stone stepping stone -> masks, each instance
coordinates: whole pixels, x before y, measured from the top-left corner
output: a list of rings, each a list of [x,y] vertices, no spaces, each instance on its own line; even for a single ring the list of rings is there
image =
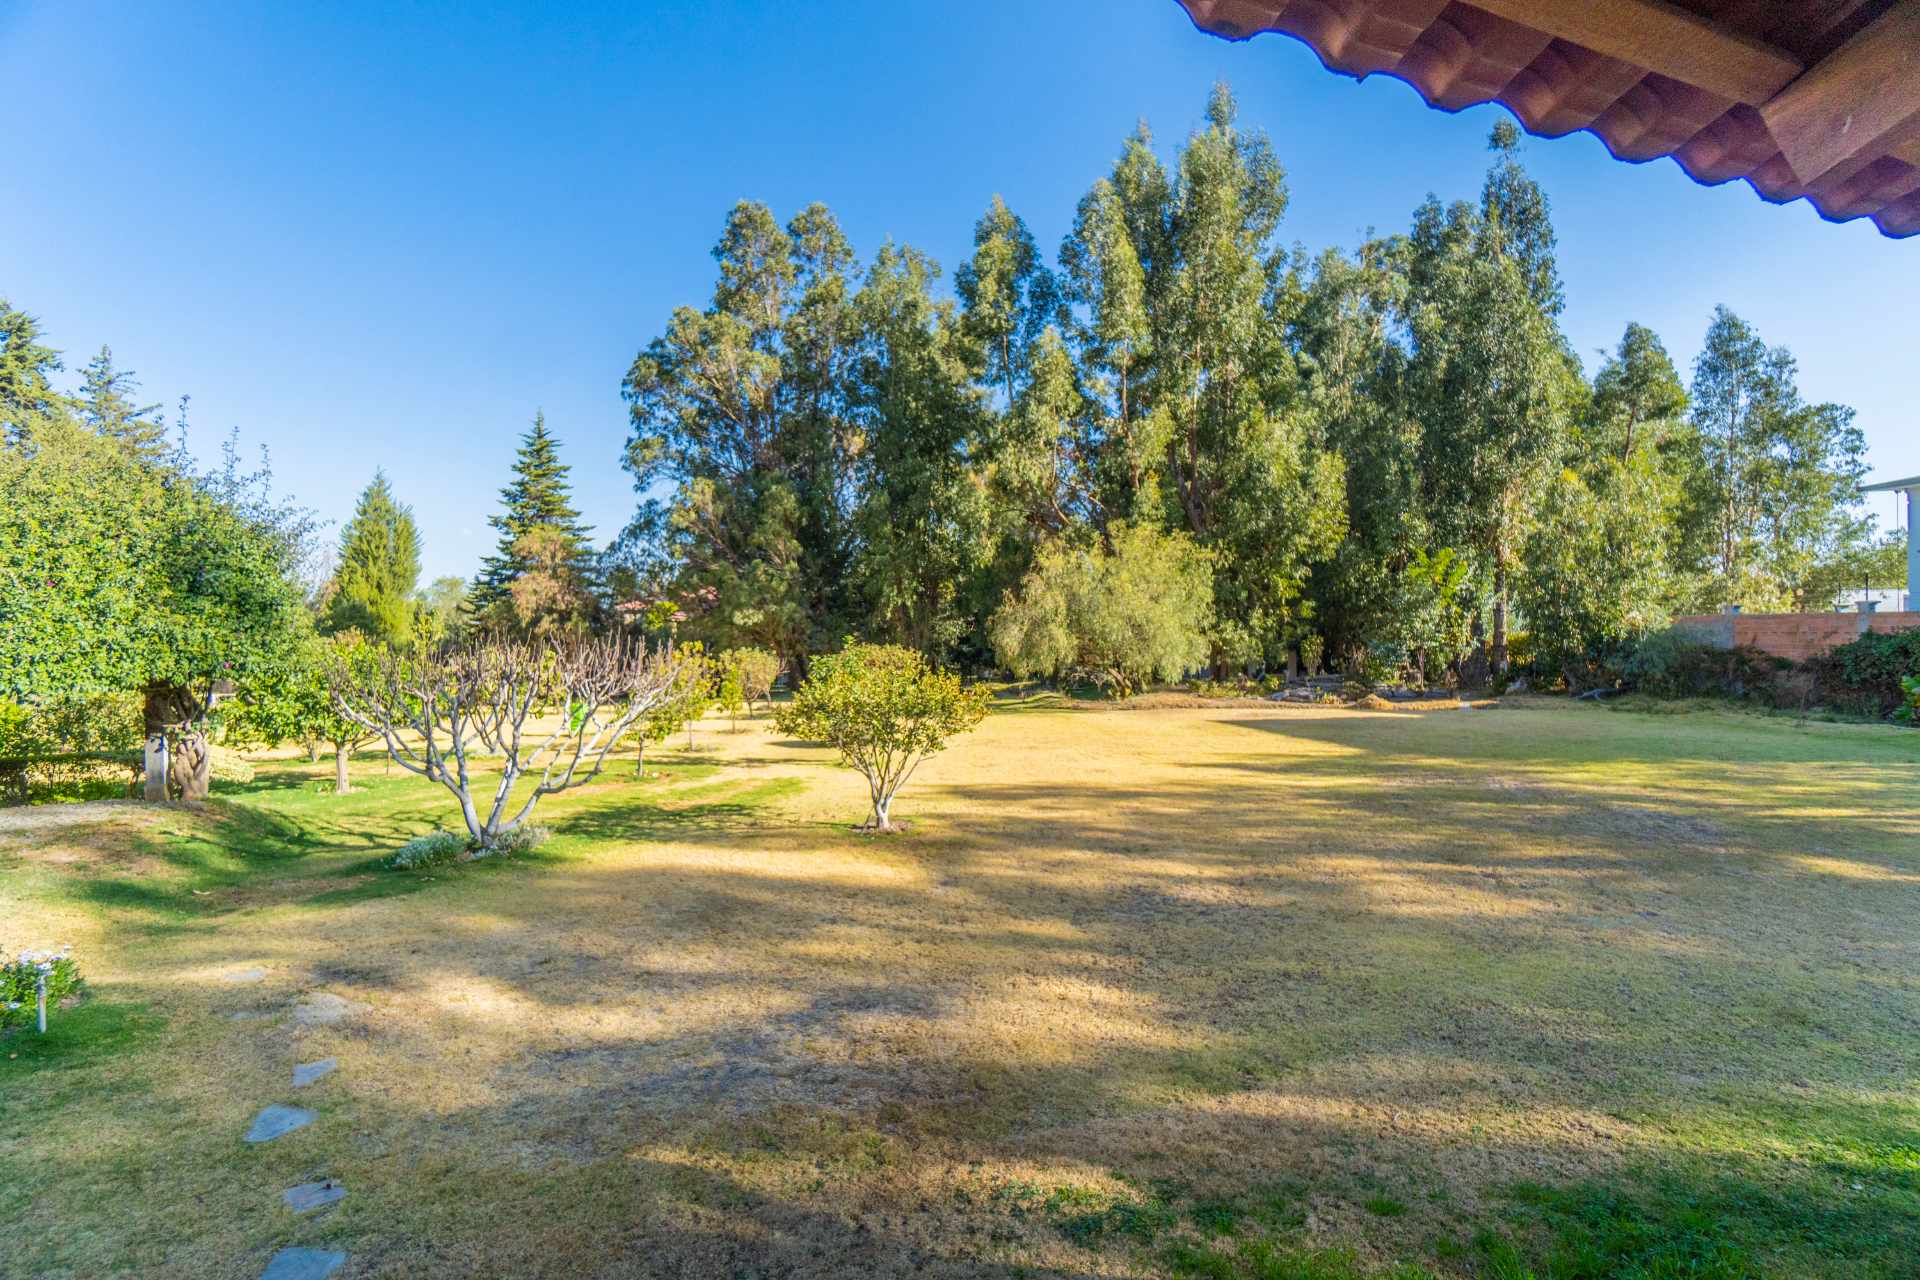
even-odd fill
[[[275,1104],[266,1107],[256,1116],[245,1138],[246,1143],[260,1143],[269,1141],[309,1125],[315,1118],[314,1112],[301,1108]]]
[[[229,984],[251,984],[263,981],[267,975],[267,969],[260,967],[252,967],[229,971],[221,976],[219,980]]]
[[[368,1006],[362,1003],[350,1001],[334,993],[321,991],[308,993],[295,1005],[292,1016],[295,1023],[302,1026],[318,1026],[333,1025],[354,1014],[364,1011]]]
[[[293,1069],[292,1084],[296,1087],[303,1087],[313,1084],[333,1072],[337,1066],[337,1058],[331,1056],[309,1063],[296,1065]]]
[[[334,1203],[343,1198],[348,1190],[336,1180],[326,1179],[289,1188],[283,1194],[283,1199],[288,1209],[296,1214],[308,1213]]]
[[[270,1260],[260,1280],[324,1280],[345,1265],[348,1256],[345,1252],[299,1247],[288,1247],[277,1251]]]

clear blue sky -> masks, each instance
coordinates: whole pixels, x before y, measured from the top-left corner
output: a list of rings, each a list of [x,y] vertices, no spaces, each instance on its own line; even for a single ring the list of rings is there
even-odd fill
[[[749,196],[785,215],[813,199],[830,204],[864,255],[887,236],[931,251],[950,272],[969,246],[971,223],[998,191],[1050,247],[1139,117],[1171,148],[1198,120],[1212,80],[1232,82],[1246,123],[1271,132],[1294,194],[1282,235],[1315,248],[1401,227],[1428,190],[1449,198],[1476,193],[1495,107],[1449,117],[1383,76],[1361,84],[1324,72],[1306,47],[1274,35],[1236,46],[1198,34],[1172,0],[969,0],[965,3],[427,6],[394,3],[177,5],[0,0],[0,75],[12,121],[0,198],[0,293],[37,315],[75,370],[104,340],[157,401],[192,393],[197,447],[208,452],[230,425],[271,448],[280,485],[337,521],[377,465],[387,468],[422,522],[427,574],[472,572],[517,437],[540,407],[564,443],[585,515],[610,538],[634,503],[618,462],[627,427],[620,376],[676,303],[704,304],[711,287],[710,248],[729,205]],[[1584,354],[1614,343],[1630,318],[1654,326],[1685,369],[1716,303],[1726,303],[1799,356],[1805,393],[1857,408],[1875,476],[1920,474],[1915,335],[1920,302],[1920,240],[1886,241],[1866,223],[1826,224],[1806,205],[1768,206],[1742,184],[1697,188],[1669,160],[1629,167],[1581,135],[1528,142],[1527,161],[1553,197],[1573,341]]]

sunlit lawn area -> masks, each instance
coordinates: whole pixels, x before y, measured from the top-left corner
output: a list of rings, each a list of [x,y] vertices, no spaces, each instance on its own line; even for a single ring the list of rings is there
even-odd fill
[[[444,792],[363,756],[351,797],[329,795],[331,765],[275,760],[203,814],[125,806],[0,811],[0,946],[74,943],[90,987],[47,1036],[0,1043],[0,1275],[250,1277],[285,1243],[347,1249],[347,1275],[690,1275],[1348,1276],[1406,1264],[1443,1276],[1914,1276],[1920,1239],[1920,734],[1715,714],[1653,716],[1543,702],[1491,710],[1371,713],[1329,708],[1008,709],[924,767],[896,807],[910,834],[861,836],[865,785],[818,749],[776,739],[766,721],[706,721],[695,740],[541,808],[555,837],[534,856],[409,876],[376,864],[408,836],[458,820]],[[312,1126],[258,1147],[240,1141],[256,1110],[277,1101],[316,1110]],[[297,1219],[279,1204],[283,1188],[327,1176],[350,1190],[333,1208]],[[291,1010],[316,990],[352,1002],[338,1024],[301,1026]],[[341,1065],[326,1081],[295,1091],[290,1068],[329,1055]]]

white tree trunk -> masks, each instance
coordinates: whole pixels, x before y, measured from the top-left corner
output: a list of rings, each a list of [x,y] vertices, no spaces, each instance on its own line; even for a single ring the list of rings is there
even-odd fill
[[[350,792],[348,769],[349,761],[349,745],[342,743],[335,745],[335,794],[344,795]]]

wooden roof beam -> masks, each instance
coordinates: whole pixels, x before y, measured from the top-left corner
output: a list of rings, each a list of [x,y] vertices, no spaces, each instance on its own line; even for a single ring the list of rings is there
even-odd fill
[[[1798,181],[1810,185],[1854,155],[1920,122],[1920,0],[1902,0],[1763,106],[1759,112]]]
[[[1803,64],[1784,51],[1659,0],[1463,0],[1476,8],[1736,102],[1759,107],[1802,74]]]

